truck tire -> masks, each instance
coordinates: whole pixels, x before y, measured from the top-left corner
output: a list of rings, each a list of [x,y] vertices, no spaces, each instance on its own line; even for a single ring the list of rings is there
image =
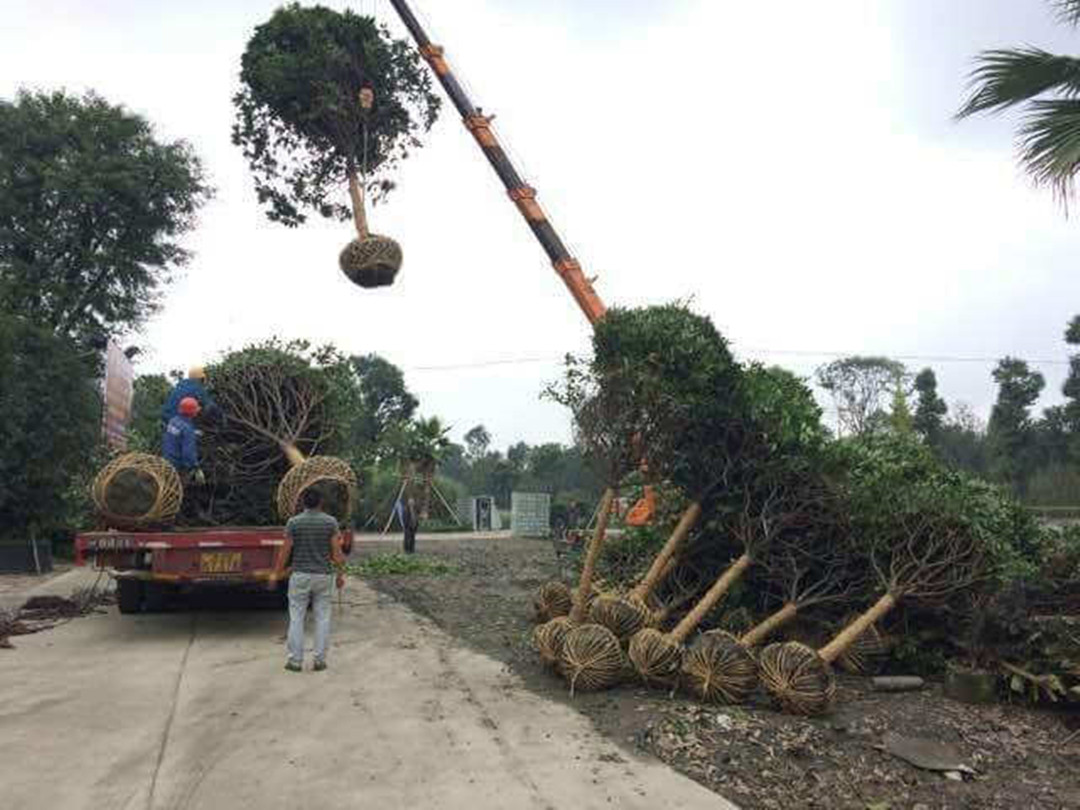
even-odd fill
[[[117,602],[120,613],[125,614],[137,613],[141,611],[143,599],[144,583],[135,579],[122,578],[117,580]]]

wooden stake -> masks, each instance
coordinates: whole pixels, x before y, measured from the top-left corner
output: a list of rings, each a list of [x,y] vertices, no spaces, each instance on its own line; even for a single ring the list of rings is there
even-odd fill
[[[828,663],[832,663],[849,647],[872,625],[890,611],[897,603],[897,597],[890,593],[885,593],[875,604],[842,630],[824,647],[818,651],[819,656]]]
[[[611,506],[615,496],[615,488],[609,487],[604,492],[601,500],[596,528],[588,549],[582,571],[579,586],[570,615],[571,624],[580,624],[584,620],[588,594],[591,586],[594,569],[604,538],[611,511]]]

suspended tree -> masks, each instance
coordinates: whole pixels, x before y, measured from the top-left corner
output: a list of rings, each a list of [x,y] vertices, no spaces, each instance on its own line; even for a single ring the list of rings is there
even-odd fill
[[[270,219],[294,227],[304,222],[311,209],[323,217],[354,221],[357,236],[340,255],[340,267],[353,282],[366,287],[391,284],[401,264],[401,250],[395,240],[369,233],[365,208],[365,194],[378,202],[394,187],[390,177],[396,166],[421,144],[420,136],[435,122],[441,101],[431,92],[431,81],[418,52],[403,40],[392,39],[387,28],[369,17],[295,3],[278,9],[266,23],[258,26],[241,59],[241,90],[233,99],[236,115],[232,141],[242,148],[253,174],[258,198]],[[347,183],[352,208],[343,205],[341,189]]]

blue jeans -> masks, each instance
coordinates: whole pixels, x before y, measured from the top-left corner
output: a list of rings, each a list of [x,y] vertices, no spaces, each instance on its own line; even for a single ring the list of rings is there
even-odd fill
[[[291,662],[301,664],[303,659],[304,629],[309,600],[313,603],[315,636],[314,643],[314,657],[316,661],[325,661],[331,622],[331,604],[335,578],[333,574],[315,574],[293,571],[290,577],[288,590],[290,619],[287,639],[288,655]]]

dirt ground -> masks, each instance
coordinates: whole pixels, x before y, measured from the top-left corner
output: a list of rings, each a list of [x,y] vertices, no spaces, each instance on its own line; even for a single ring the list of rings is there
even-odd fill
[[[796,718],[777,713],[762,696],[749,706],[709,706],[628,684],[605,693],[580,694],[571,701],[563,681],[541,667],[531,647],[531,600],[534,589],[545,580],[564,576],[549,541],[501,539],[420,539],[418,552],[454,565],[455,573],[438,576],[383,576],[369,580],[379,590],[397,597],[466,644],[503,662],[534,692],[567,703],[590,718],[599,730],[629,749],[648,752],[745,808],[856,808],[860,810],[963,808],[1080,808],[1080,736],[1078,715],[1009,705],[969,706],[944,698],[937,683],[918,693],[886,694],[871,692],[867,679],[841,677],[836,711],[823,718]],[[920,770],[880,749],[886,732],[946,742],[978,775],[964,781],[953,781],[937,773]],[[388,551],[387,544],[359,542],[353,558]]]

